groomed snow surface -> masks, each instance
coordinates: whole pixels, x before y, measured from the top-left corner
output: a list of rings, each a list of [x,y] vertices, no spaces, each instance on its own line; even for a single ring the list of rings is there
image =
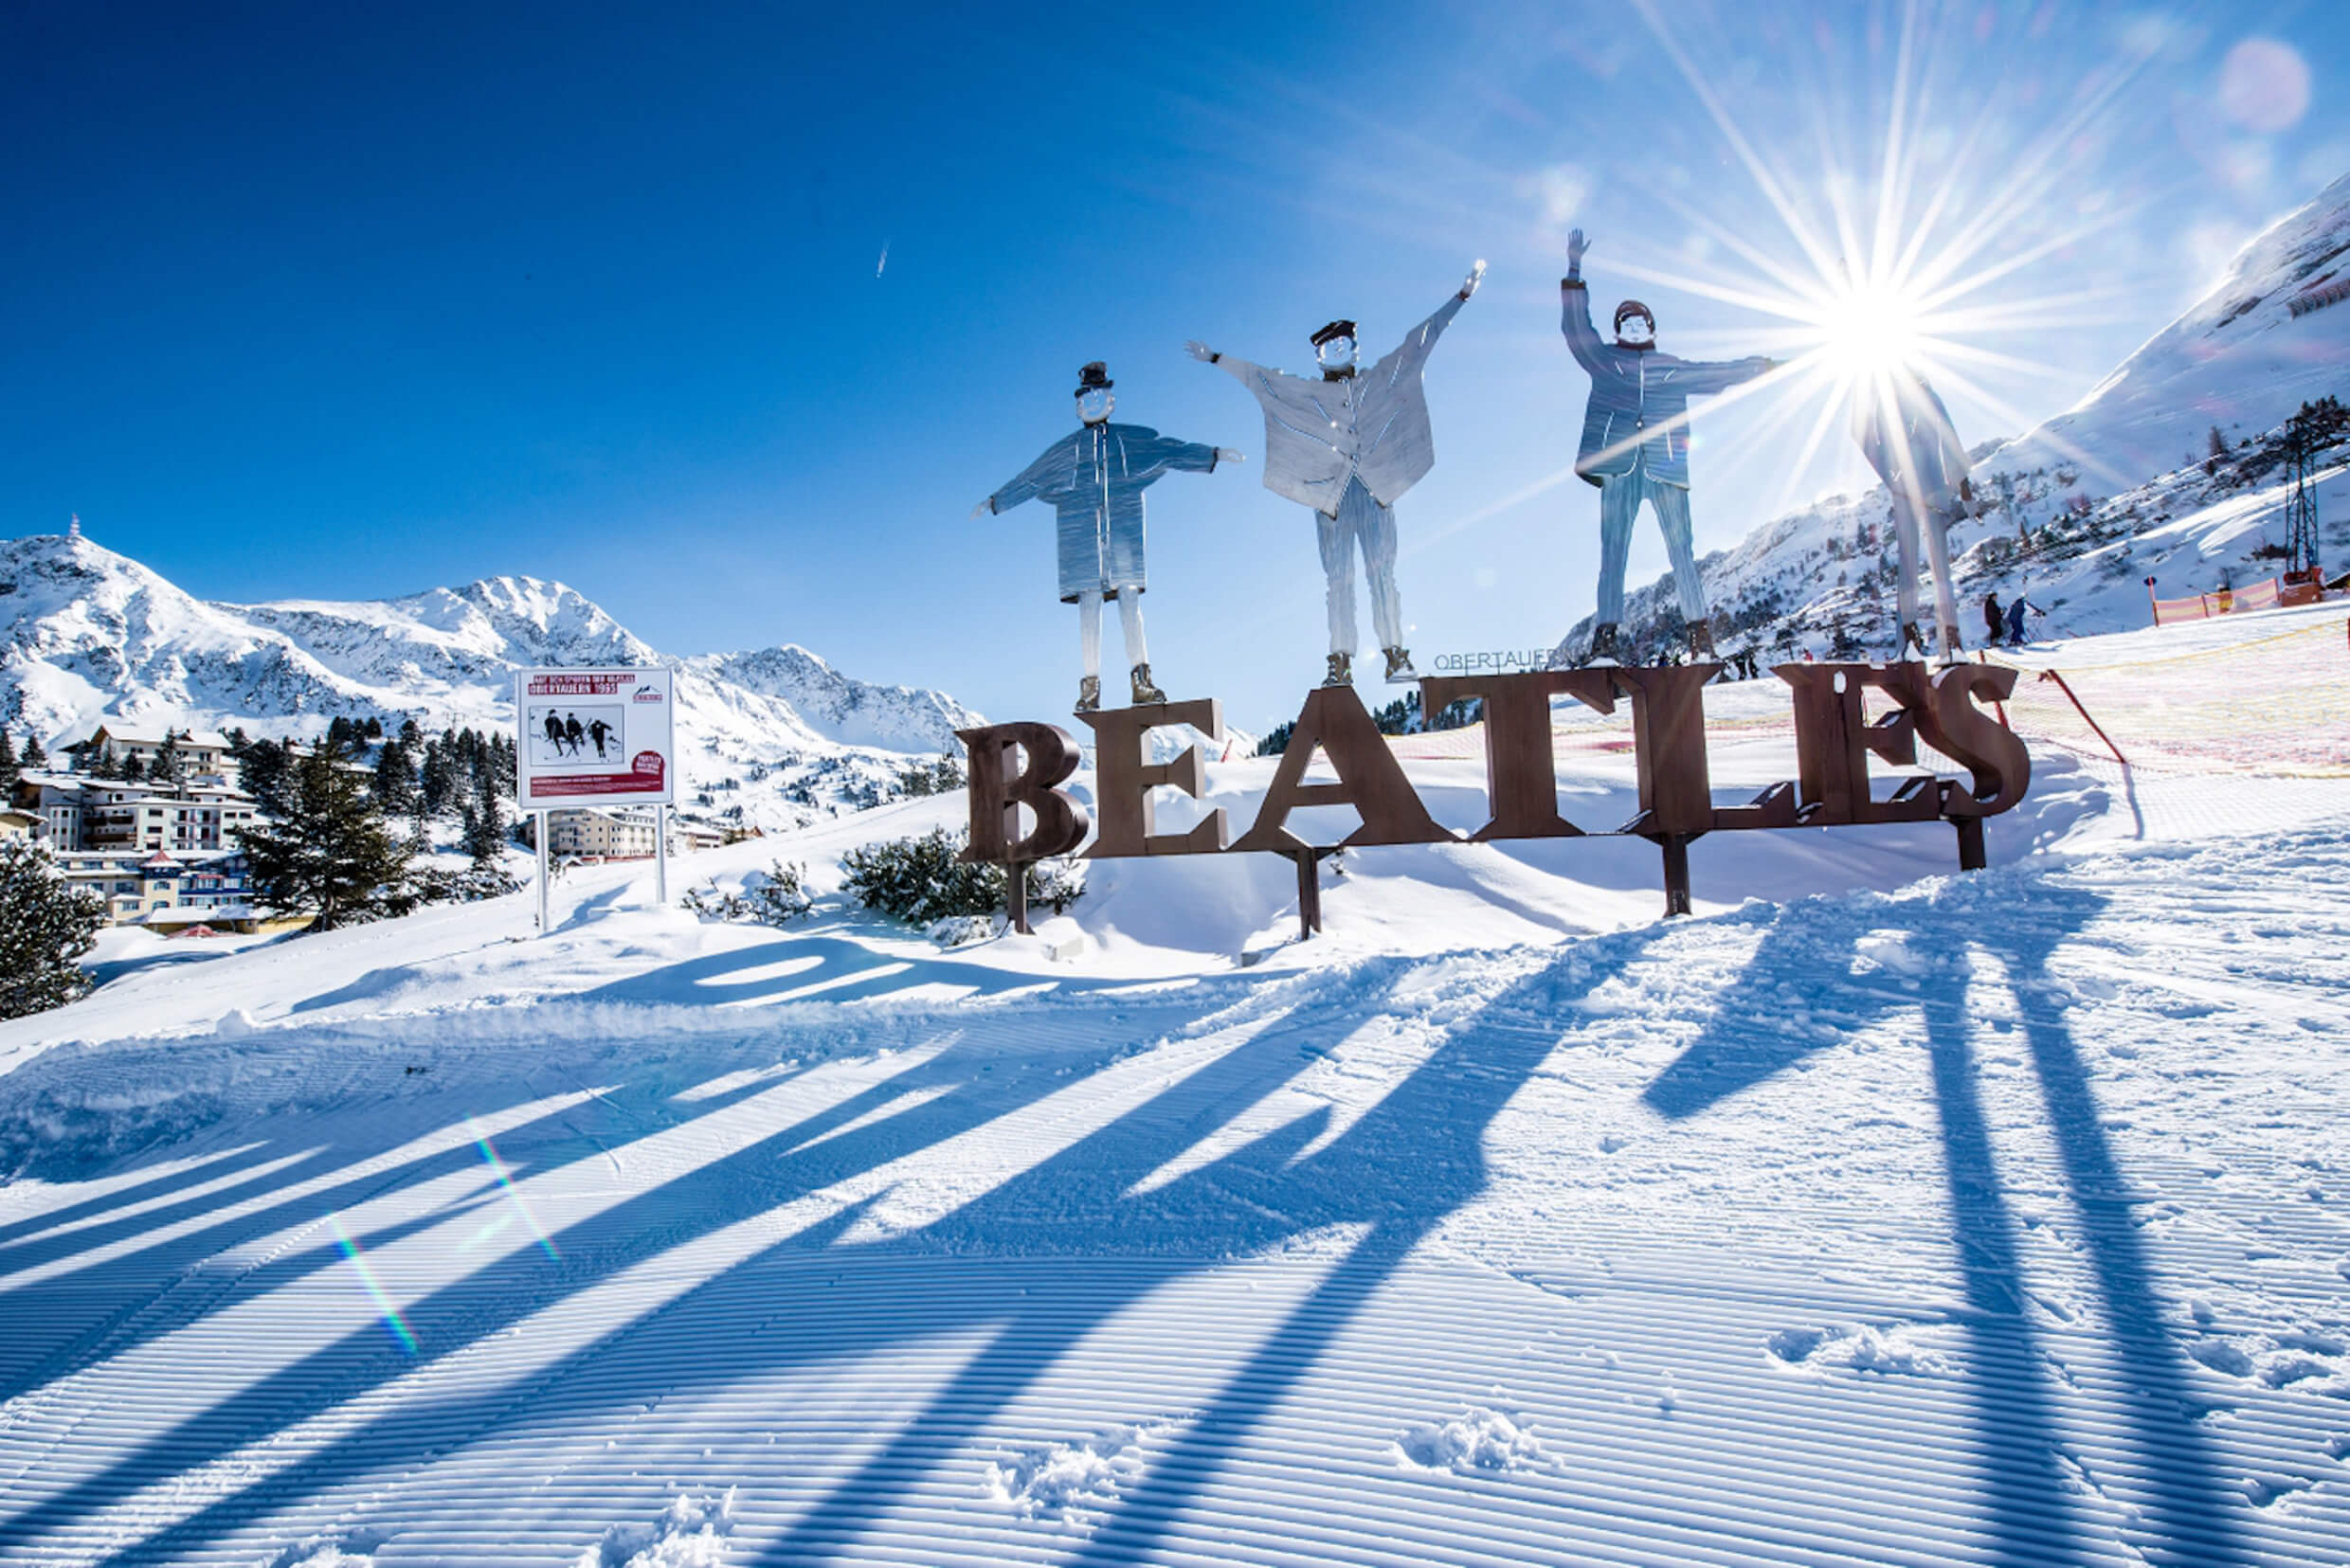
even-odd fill
[[[1102,865],[1071,918],[1084,951],[1011,938],[948,951],[840,907],[789,932],[702,922],[652,904],[649,867],[577,873],[556,889],[554,930],[533,939],[531,894],[333,935],[248,946],[109,938],[105,987],[76,1007],[0,1028],[0,1561],[282,1564],[1694,1563],[2344,1563],[2350,1538],[2350,784],[2334,776],[2150,774],[2046,744],[2026,805],[1994,824],[1990,872],[1956,874],[1947,827],[1713,836],[1693,848],[1698,918],[1660,922],[1654,850],[1635,840],[1351,853],[1326,886],[1327,939],[1295,944],[1291,868],[1268,857]],[[844,846],[950,819],[957,802],[920,802],[674,864],[679,884],[804,859],[823,884]],[[1762,684],[1714,689],[1726,791],[1785,773]],[[1567,815],[1601,827],[1629,816],[1630,755],[1602,735],[1562,750]],[[1409,762],[1448,824],[1474,825],[1481,771],[1472,755]],[[1271,765],[1211,767],[1215,798],[1245,820]]]

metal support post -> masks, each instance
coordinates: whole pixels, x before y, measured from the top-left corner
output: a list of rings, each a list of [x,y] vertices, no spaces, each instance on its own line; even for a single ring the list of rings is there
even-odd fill
[[[548,929],[550,860],[548,841],[550,814],[544,810],[533,813],[535,820],[533,838],[536,861],[538,930],[543,936]]]
[[[1667,917],[1687,916],[1692,912],[1688,846],[1694,835],[1660,835],[1655,840],[1662,849]]]
[[[1033,934],[1029,919],[1025,881],[1026,862],[1014,861],[1006,864],[1006,911],[1009,929],[1022,935]]]
[[[1300,940],[1309,940],[1323,929],[1318,867],[1322,855],[1317,850],[1308,849],[1292,853],[1298,878],[1298,911],[1300,926]]]
[[[657,903],[665,906],[667,902],[667,875],[668,856],[667,842],[669,807],[657,803],[656,810],[657,850],[656,856],[657,887]]]
[[[1962,871],[1979,871],[1988,868],[1983,820],[1979,817],[1960,817],[1950,819],[1958,836],[1960,866]]]

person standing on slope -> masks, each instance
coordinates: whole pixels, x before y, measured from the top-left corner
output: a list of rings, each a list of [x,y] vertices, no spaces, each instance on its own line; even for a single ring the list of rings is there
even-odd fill
[[[1418,680],[1408,651],[1395,569],[1398,541],[1392,507],[1433,465],[1433,436],[1422,383],[1423,368],[1436,341],[1480,283],[1486,264],[1479,260],[1453,296],[1366,372],[1360,370],[1356,323],[1334,319],[1311,335],[1320,370],[1319,377],[1295,376],[1219,352],[1195,339],[1185,346],[1193,357],[1224,369],[1256,395],[1266,420],[1266,488],[1315,510],[1329,637],[1325,686],[1352,685],[1352,658],[1358,643],[1352,557],[1359,548],[1370,592],[1372,618],[1391,683]]]
[[[1971,464],[1944,405],[1925,378],[1903,367],[1855,389],[1852,419],[1852,434],[1890,495],[1897,551],[1897,603],[1901,634],[1896,658],[1905,658],[1913,644],[1922,657],[1928,652],[1919,626],[1918,558],[1921,537],[1935,596],[1941,658],[1946,662],[1959,657],[1958,611],[1949,558],[1948,531],[1959,518],[1974,514],[1974,491],[1967,474]]]
[[[1592,661],[1615,661],[1624,601],[1624,579],[1633,528],[1642,500],[1653,505],[1666,543],[1692,658],[1709,660],[1714,657],[1707,603],[1694,553],[1689,494],[1689,398],[1720,393],[1777,368],[1764,356],[1719,363],[1690,362],[1655,350],[1655,318],[1646,305],[1628,298],[1614,315],[1615,343],[1602,342],[1593,325],[1580,262],[1588,245],[1580,227],[1568,237],[1568,270],[1562,281],[1562,331],[1577,362],[1593,380],[1575,472],[1601,491],[1601,564],[1596,622],[1588,656]]]
[[[1076,396],[1080,427],[1058,441],[1017,477],[973,509],[973,518],[1003,512],[1033,498],[1047,501],[1057,509],[1059,597],[1079,607],[1083,670],[1076,712],[1099,709],[1101,624],[1105,599],[1116,600],[1130,673],[1131,701],[1138,705],[1167,700],[1151,676],[1139,598],[1146,586],[1146,489],[1168,471],[1212,472],[1219,461],[1243,461],[1237,450],[1175,441],[1147,427],[1111,423],[1115,399],[1104,361],[1083,365]]]

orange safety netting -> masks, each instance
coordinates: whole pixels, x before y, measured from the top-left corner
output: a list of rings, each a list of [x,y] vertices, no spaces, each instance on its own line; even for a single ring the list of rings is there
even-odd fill
[[[2156,625],[2207,619],[2222,615],[2296,605],[2315,602],[2320,595],[2314,583],[2287,583],[2280,577],[2241,588],[2225,589],[2176,599],[2151,599]]]
[[[2088,756],[2119,756],[2130,765],[2168,771],[2313,777],[2350,777],[2350,645],[2342,621],[2331,618],[2269,638],[2140,661],[2043,671],[2024,666],[2005,714],[2011,727],[2034,744],[2054,744]]]

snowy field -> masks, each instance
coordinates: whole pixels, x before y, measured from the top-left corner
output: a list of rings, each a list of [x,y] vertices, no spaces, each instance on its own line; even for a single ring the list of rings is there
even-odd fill
[[[1678,1563],[2337,1564],[2350,1552],[2350,781],[2143,770],[2046,746],[2026,804],[1991,827],[1992,871],[1961,876],[1947,826],[1712,836],[1692,848],[1699,917],[1661,922],[1655,850],[1638,841],[1397,849],[1347,855],[1326,882],[1327,938],[1295,943],[1292,869],[1271,857],[1103,865],[1057,938],[945,950],[839,905],[789,932],[705,922],[655,906],[645,866],[575,873],[538,940],[530,894],[312,939],[208,946],[110,935],[99,992],[73,1008],[0,1027],[0,1562],[314,1564]],[[924,801],[674,863],[678,886],[797,859],[829,888],[842,848],[953,819],[954,800]],[[1712,689],[1724,795],[1789,771],[1768,682]],[[1630,816],[1631,755],[1599,730],[1562,750],[1566,815],[1599,827]],[[2080,669],[2226,650],[2287,623],[2247,619],[2034,653]],[[1425,736],[1407,765],[1449,825],[1479,820],[1481,766]],[[1271,773],[1254,760],[1209,770],[1238,832]]]

